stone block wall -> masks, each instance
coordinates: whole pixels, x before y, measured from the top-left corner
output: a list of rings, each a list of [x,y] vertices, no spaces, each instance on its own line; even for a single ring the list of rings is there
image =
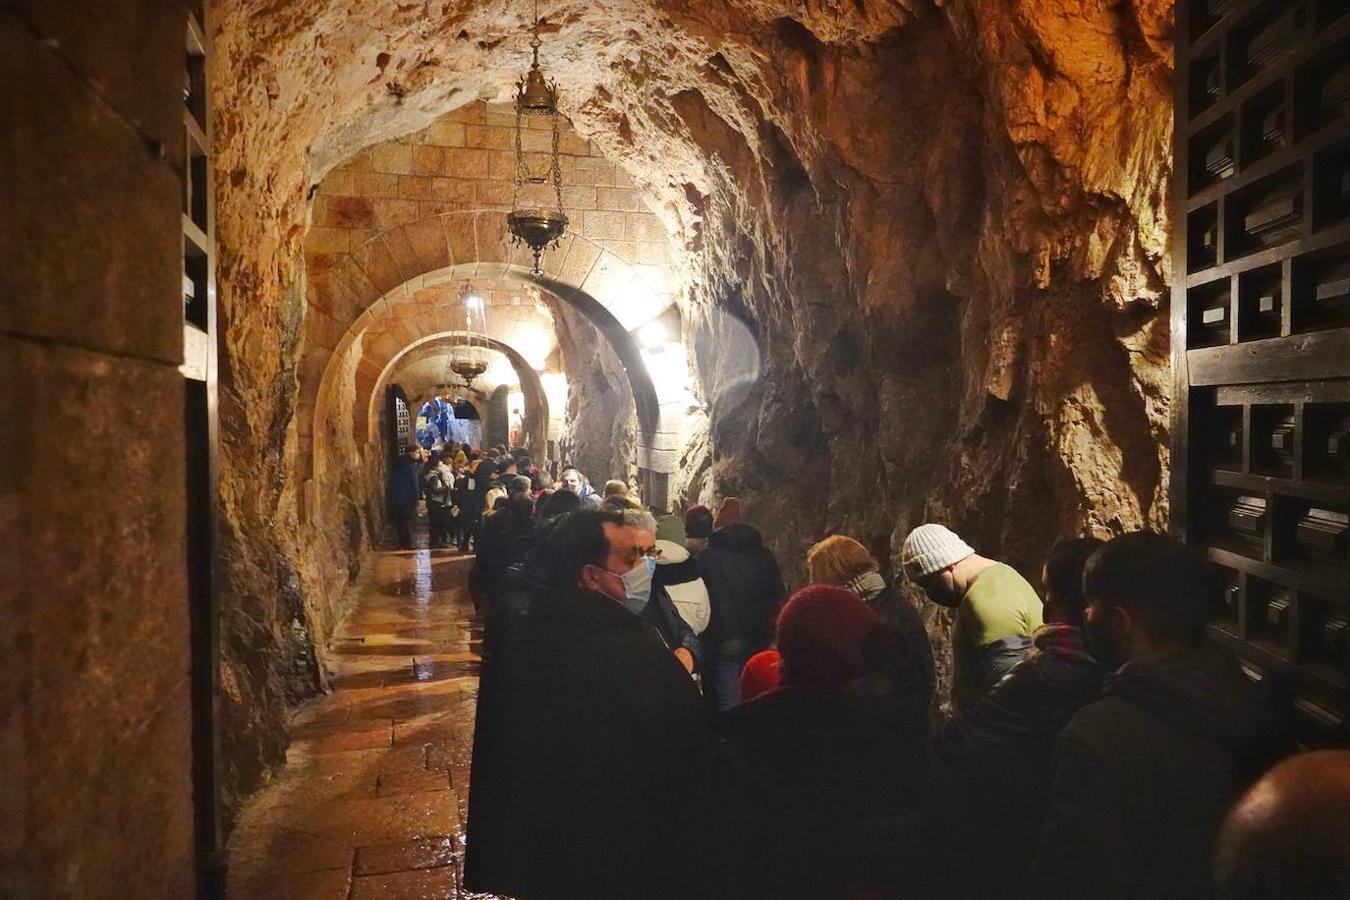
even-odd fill
[[[180,0],[133,0],[116,4],[21,2],[0,9],[0,210],[0,479],[0,823],[0,896],[58,898],[191,897],[193,892],[184,467],[179,173],[182,133],[181,74],[186,16]]]
[[[512,202],[512,179],[515,170],[514,116],[507,108],[475,102],[447,114],[422,131],[359,151],[321,179],[313,207],[311,228],[305,240],[306,269],[319,272],[336,263],[333,257],[363,251],[371,240],[388,231],[451,212],[480,209],[509,210]],[[657,289],[666,282],[670,258],[669,239],[659,219],[647,210],[632,179],[589,142],[567,127],[560,135],[560,165],[563,182],[563,204],[573,229],[632,265],[646,266],[643,272]],[[372,279],[387,290],[407,280],[407,261],[420,273],[435,267],[414,248],[410,260],[400,260],[400,247],[391,247],[388,259],[380,252]],[[534,129],[521,142],[533,167],[538,170],[545,160],[550,132]]]
[[[300,518],[317,537],[313,544],[330,551],[347,532],[346,515],[329,515],[321,508],[337,482],[367,450],[372,424],[367,403],[387,363],[412,342],[461,326],[456,316],[459,279],[477,274],[479,286],[499,277],[501,263],[524,263],[528,257],[508,246],[503,213],[511,208],[516,120],[508,107],[474,102],[448,113],[419,132],[361,149],[325,175],[317,187],[303,253],[307,278],[304,344],[298,369],[300,389],[297,405],[298,477],[313,483],[317,509],[300,509]],[[647,209],[630,178],[569,127],[560,134],[559,147],[569,234],[547,271],[567,283],[584,288],[629,329],[670,306],[669,238],[660,220]],[[625,435],[618,472],[631,468],[633,432],[631,391],[615,395],[628,398],[628,408],[618,409],[607,395],[592,402],[579,390],[576,403],[588,405],[587,421],[604,418],[603,433]],[[522,286],[500,281],[503,302],[489,307],[488,334],[511,345],[515,332],[537,326],[529,308],[509,305]],[[551,132],[534,126],[521,137],[532,168],[544,167]],[[587,381],[597,356],[564,355],[569,383]],[[351,430],[334,425],[335,405],[351,416]],[[338,593],[337,584],[314,584],[312,588],[324,597]],[[614,359],[606,373],[622,377],[623,369]],[[579,315],[573,330],[595,329]],[[457,267],[452,281],[443,280],[449,266]],[[333,362],[354,367],[347,375]],[[586,339],[603,344],[597,332]]]
[[[525,262],[519,250],[508,248],[502,213],[511,208],[514,167],[515,118],[508,107],[475,102],[448,113],[419,132],[363,149],[325,175],[317,188],[303,253],[308,281],[304,356],[299,367],[301,387],[296,414],[301,445],[312,440],[314,422],[327,416],[328,393],[335,390],[329,360],[348,351],[353,331],[377,331],[369,364],[356,375],[372,385],[396,345],[454,327],[452,311],[458,283],[424,284],[418,279],[452,266]],[[550,273],[599,297],[627,327],[635,326],[670,304],[669,238],[660,220],[646,209],[630,177],[567,126],[559,139],[564,205],[572,225]],[[352,446],[341,436],[316,442],[313,464],[300,447],[299,477],[321,479],[327,461],[317,458],[332,447],[342,465],[366,439],[370,423],[364,408],[356,404]],[[535,126],[521,137],[532,168],[542,168],[552,134]],[[489,333],[508,342],[519,311],[502,306],[490,309]]]

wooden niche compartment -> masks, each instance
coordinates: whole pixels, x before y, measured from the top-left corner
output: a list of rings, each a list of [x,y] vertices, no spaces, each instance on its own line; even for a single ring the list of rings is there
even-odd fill
[[[1240,574],[1234,569],[1216,564],[1214,567],[1220,579],[1221,586],[1220,605],[1211,624],[1211,628],[1217,630],[1226,637],[1236,639],[1240,638],[1242,617],[1241,608],[1242,582]]]
[[[1292,327],[1295,333],[1350,326],[1350,245],[1340,245],[1325,251],[1316,252],[1296,258],[1293,265]]]
[[[1336,482],[1350,486],[1350,403],[1319,403],[1307,405],[1305,409],[1305,471],[1310,480]]]
[[[1206,469],[1242,473],[1245,441],[1243,420],[1244,408],[1240,405],[1202,405],[1192,398],[1192,409],[1196,430],[1191,439],[1201,463]]]
[[[1215,25],[1219,23],[1225,16],[1240,5],[1240,0],[1199,0],[1191,5],[1191,20],[1190,31],[1192,40],[1198,40]]]
[[[1265,89],[1243,105],[1241,147],[1244,168],[1272,154],[1290,146],[1289,107],[1286,98],[1284,81],[1280,81]]]
[[[1213,546],[1250,559],[1263,560],[1266,531],[1268,524],[1268,502],[1266,496],[1231,488],[1212,488],[1205,492],[1202,503],[1205,510],[1206,540]]]
[[[1225,95],[1219,45],[1217,41],[1206,53],[1193,60],[1190,65],[1189,94],[1191,117],[1196,116],[1213,106]]]
[[[209,259],[207,255],[185,238],[186,249],[183,260],[183,286],[184,320],[204,331],[208,326]]]
[[[1314,230],[1319,230],[1350,218],[1350,137],[1314,155],[1313,168],[1315,180],[1313,222]]]
[[[1310,135],[1331,124],[1345,120],[1350,114],[1350,50],[1344,40],[1329,48],[1297,71],[1295,92],[1296,102],[1295,114],[1296,134],[1299,139]]]
[[[1282,265],[1274,264],[1241,273],[1239,277],[1238,340],[1245,341],[1277,337],[1281,335],[1284,300]]]
[[[1231,278],[1225,277],[1187,291],[1187,349],[1193,349],[1218,346],[1230,343],[1231,335]]]
[[[1227,200],[1226,256],[1230,259],[1268,248],[1303,236],[1305,215],[1302,167],[1301,163],[1284,168],[1232,193]]]
[[[1193,273],[1214,267],[1219,261],[1219,224],[1217,203],[1210,203],[1189,214],[1187,223],[1188,247],[1188,270]]]
[[[1291,659],[1291,647],[1292,625],[1296,600],[1294,590],[1284,585],[1249,575],[1246,579],[1244,627],[1243,639],[1284,660]]]
[[[1295,568],[1335,580],[1339,575],[1350,575],[1350,509],[1341,505],[1323,502],[1280,498],[1276,519],[1276,560]]]
[[[1295,470],[1296,448],[1296,420],[1293,406],[1283,404],[1253,405],[1251,412],[1251,467],[1252,473],[1283,478],[1293,478]]]
[[[1232,115],[1223,117],[1191,138],[1189,157],[1191,164],[1189,184],[1192,193],[1233,176],[1235,170],[1235,156]]]
[[[1344,686],[1350,663],[1350,626],[1347,622],[1347,606],[1343,603],[1338,603],[1318,595],[1304,592],[1299,597],[1299,638],[1300,660],[1312,677]]]
[[[1228,58],[1229,71],[1228,84],[1230,91],[1275,65],[1283,58],[1297,50],[1310,31],[1310,0],[1300,2],[1275,4],[1259,10],[1253,18],[1231,30],[1228,36],[1230,43]]]

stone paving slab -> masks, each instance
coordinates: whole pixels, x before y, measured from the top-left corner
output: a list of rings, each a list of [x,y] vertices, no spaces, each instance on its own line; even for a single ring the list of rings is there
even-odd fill
[[[356,878],[352,881],[351,900],[431,900],[435,898],[450,898],[456,896],[457,871],[452,865],[438,868],[416,870]]]
[[[462,887],[463,832],[482,639],[466,591],[467,561],[415,552],[379,554],[358,587],[351,614],[338,630],[329,654],[333,692],[309,703],[294,715],[286,766],[272,783],[249,800],[230,840],[229,897],[238,900],[338,900],[469,897]]]
[[[456,840],[451,836],[435,836],[405,841],[374,845],[361,848],[357,853],[353,874],[357,876],[379,875],[451,865],[456,859]]]

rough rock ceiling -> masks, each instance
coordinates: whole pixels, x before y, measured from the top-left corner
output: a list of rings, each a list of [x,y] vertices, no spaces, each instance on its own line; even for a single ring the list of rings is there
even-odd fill
[[[599,0],[543,4],[546,67],[562,86],[562,105],[577,129],[629,172],[678,241],[675,268],[685,328],[712,431],[690,443],[683,464],[703,487],[746,497],[751,516],[776,522],[772,537],[791,571],[801,539],[832,529],[856,533],[882,554],[921,517],[951,521],[980,548],[1031,568],[1056,536],[1165,522],[1169,375],[1166,307],[1172,4],[1169,0],[918,0],[866,3],[795,0]],[[330,592],[295,519],[297,486],[286,479],[295,441],[289,432],[304,295],[299,251],[310,185],[355,148],[422,127],[438,114],[477,97],[501,98],[528,62],[525,26],[533,4],[439,0],[220,0],[213,7],[221,309],[226,341],[222,394],[226,481],[222,489],[234,595],[270,597],[295,565],[306,596]],[[759,353],[759,381],[724,390],[744,369],[724,333],[729,318],[748,329]],[[275,689],[251,662],[252,688],[240,688],[240,708],[271,704],[262,724],[280,722]]]

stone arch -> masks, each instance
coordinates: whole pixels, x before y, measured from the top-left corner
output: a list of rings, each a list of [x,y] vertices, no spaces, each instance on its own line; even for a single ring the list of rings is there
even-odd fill
[[[419,355],[436,355],[469,335],[461,331],[449,331],[424,337],[406,347],[386,364],[364,405],[359,397],[353,413],[363,412],[359,421],[353,421],[354,434],[365,434],[367,444],[377,444],[381,425],[379,420],[380,398],[386,385],[399,382],[397,377],[401,369],[414,363]],[[539,374],[517,349],[506,343],[484,335],[474,335],[475,339],[482,339],[489,348],[504,355],[516,373],[526,404],[526,432],[532,437],[528,447],[537,458],[543,451],[550,411],[548,399]]]
[[[448,211],[392,227],[339,254],[314,255],[308,261],[306,332],[310,339],[299,373],[297,474],[308,495],[315,472],[319,435],[316,419],[342,360],[356,341],[370,339],[373,352],[355,362],[356,396],[368,396],[380,378],[382,363],[416,340],[446,330],[442,309],[406,309],[419,289],[460,278],[489,277],[535,284],[578,309],[603,335],[624,367],[636,403],[639,428],[639,465],[659,471],[673,471],[677,429],[670,424],[687,400],[687,378],[653,380],[635,334],[644,324],[670,312],[674,298],[657,290],[638,266],[577,231],[571,231],[543,257],[540,275],[531,274],[527,250],[509,246],[504,214],[499,208]],[[684,345],[677,339],[672,350],[685,357]],[[401,305],[405,315],[391,315]]]

